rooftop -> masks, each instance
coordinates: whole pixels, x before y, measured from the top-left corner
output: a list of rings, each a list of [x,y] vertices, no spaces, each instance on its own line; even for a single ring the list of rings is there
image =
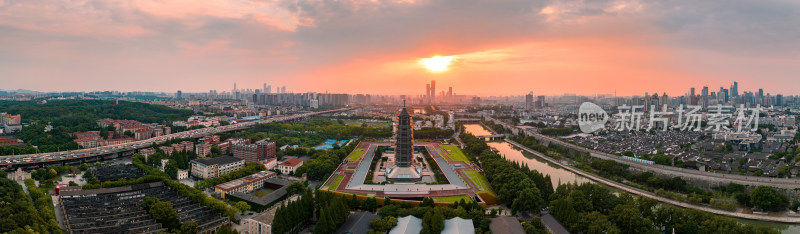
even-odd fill
[[[303,162],[303,161],[297,158],[293,157],[292,157],[280,163],[280,165],[285,166],[287,166],[294,167]]]
[[[217,165],[234,163],[236,162],[243,161],[243,159],[236,158],[231,156],[224,156],[226,157],[206,158],[198,158],[191,161],[206,165]]]
[[[270,171],[263,171],[253,174],[234,180],[218,185],[214,186],[216,187],[225,190],[227,190],[235,188],[241,185],[244,185],[256,180],[269,178],[275,176],[277,173]]]
[[[518,234],[524,234],[526,233],[520,223],[517,219],[513,217],[503,216],[504,217],[499,217],[492,219],[491,218],[490,229],[492,233],[497,233]]]
[[[369,212],[358,212],[351,215],[347,220],[340,228],[335,231],[335,233],[366,233],[370,228],[370,221],[377,218],[380,218],[380,216],[373,214]]]

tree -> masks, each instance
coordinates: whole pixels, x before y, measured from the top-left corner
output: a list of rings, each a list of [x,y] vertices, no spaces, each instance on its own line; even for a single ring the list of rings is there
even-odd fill
[[[243,201],[238,201],[240,202],[236,202],[234,206],[241,211],[242,214],[244,214],[244,213],[252,208],[247,202]]]
[[[329,213],[326,209],[322,209],[320,212],[320,216],[319,220],[315,225],[313,233],[316,234],[332,233],[335,230],[331,230],[332,223]]]
[[[397,225],[397,218],[392,216],[388,216],[388,217],[381,218],[377,218],[370,221],[370,227],[374,230],[379,233],[384,233],[388,231],[393,227]]]
[[[290,196],[296,194],[298,194],[302,193],[305,189],[306,185],[302,182],[293,182],[288,186],[286,190],[288,195]]]
[[[348,206],[352,209],[357,209],[361,206],[361,202],[360,201],[354,193],[351,198],[348,202]]]
[[[777,192],[773,187],[767,186],[762,185],[757,187],[752,191],[750,196],[751,202],[756,208],[758,208],[770,211],[780,211],[785,209],[789,206],[789,202],[787,198],[781,194]]]
[[[172,206],[170,203],[161,201],[157,198],[153,197],[145,197],[141,204],[142,208],[149,213],[152,217],[154,219],[168,229],[174,229],[179,228],[180,223],[178,219],[178,214],[174,211]]]
[[[180,229],[180,233],[183,234],[194,234],[198,232],[197,227],[198,229],[198,224],[194,221],[189,221],[182,224],[181,223]]]
[[[164,171],[169,177],[173,179],[177,179],[178,167],[175,159],[170,159],[165,166]]]
[[[434,201],[433,199],[429,197],[425,197],[424,199],[423,197],[422,204],[421,202],[420,206],[425,207],[434,207],[435,205]]]
[[[621,231],[623,233],[657,233],[653,228],[653,222],[649,219],[642,217],[637,209],[630,205],[621,205],[616,207],[611,211],[609,215],[611,219]]]
[[[376,198],[367,198],[363,203],[363,209],[368,211],[373,212],[377,209],[378,206]]]
[[[546,202],[542,199],[541,194],[538,189],[534,186],[527,188],[520,191],[517,196],[514,200],[512,205],[512,209],[516,211],[521,210],[537,212],[539,209],[543,208]]]
[[[433,208],[435,209],[428,210],[423,217],[422,223],[423,227],[420,233],[425,234],[430,234],[441,233],[442,229],[444,228],[444,224],[445,218],[440,209]]]

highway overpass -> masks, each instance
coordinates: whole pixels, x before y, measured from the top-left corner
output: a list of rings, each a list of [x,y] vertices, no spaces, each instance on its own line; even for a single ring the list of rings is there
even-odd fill
[[[0,156],[0,168],[7,171],[15,170],[20,167],[25,168],[36,168],[60,165],[76,165],[86,162],[92,162],[121,157],[127,157],[133,155],[141,149],[151,147],[153,143],[160,144],[173,139],[198,138],[224,132],[243,130],[252,127],[256,124],[300,120],[308,118],[318,115],[340,112],[349,110],[351,108],[342,108],[340,109],[307,113],[274,117],[256,121],[239,123],[224,126],[212,127],[181,132],[123,144],[112,145],[93,148],[56,152],[7,156]]]
[[[684,179],[691,179],[705,181],[713,184],[724,185],[732,183],[755,186],[764,185],[788,189],[794,189],[800,187],[800,179],[748,176],[732,174],[725,174],[661,165],[651,165],[623,159],[619,156],[591,149],[568,143],[552,137],[544,135],[532,130],[526,131],[510,124],[496,120],[490,117],[486,117],[486,119],[502,125],[516,133],[521,132],[525,135],[534,137],[543,145],[555,144],[560,147],[565,147],[575,151],[588,152],[593,157],[606,160],[613,160],[619,163],[628,165],[642,171],[647,171],[662,175],[673,177],[681,177]]]

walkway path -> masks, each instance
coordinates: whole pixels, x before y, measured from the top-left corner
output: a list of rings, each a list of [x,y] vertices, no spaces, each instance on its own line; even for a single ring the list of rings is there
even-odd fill
[[[716,209],[714,208],[692,204],[661,197],[649,192],[633,188],[628,186],[578,169],[549,157],[513,141],[506,139],[505,141],[551,163],[555,164],[565,169],[597,182],[631,193],[657,200],[661,202],[681,207],[693,209],[720,215],[746,219],[767,221],[789,223],[800,223],[800,217],[778,217],[747,214]]]

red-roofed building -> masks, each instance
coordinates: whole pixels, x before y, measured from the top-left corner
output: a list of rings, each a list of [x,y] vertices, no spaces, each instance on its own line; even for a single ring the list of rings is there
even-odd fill
[[[297,169],[298,168],[303,165],[303,161],[295,157],[291,157],[278,164],[277,169],[282,172],[280,173],[287,174],[294,173]]]
[[[199,141],[205,143],[213,144],[215,143],[219,143],[220,141],[220,136],[218,135],[212,135],[210,136],[206,136],[202,137]]]

